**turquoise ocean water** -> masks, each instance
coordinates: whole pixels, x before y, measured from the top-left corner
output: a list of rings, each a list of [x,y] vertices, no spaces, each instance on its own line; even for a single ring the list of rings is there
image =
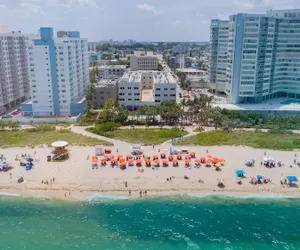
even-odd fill
[[[292,198],[238,198],[213,196],[199,197],[167,197],[131,200],[121,199],[103,199],[86,202],[66,202],[17,197],[1,197],[0,198],[0,249],[41,249],[45,250],[78,249],[144,249],[158,249],[167,250],[188,249],[208,249],[256,249],[300,249],[300,199]]]

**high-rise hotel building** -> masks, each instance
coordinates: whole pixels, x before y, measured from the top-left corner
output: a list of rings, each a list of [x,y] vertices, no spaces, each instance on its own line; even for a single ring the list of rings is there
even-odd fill
[[[52,28],[40,28],[40,39],[33,39],[28,46],[29,73],[31,88],[31,101],[26,103],[22,104],[22,110],[25,115],[37,117],[62,116],[76,116],[84,112],[86,103],[85,95],[85,91],[89,83],[88,47],[88,43],[86,39],[80,38],[80,33],[76,31],[63,31],[57,32],[57,36],[55,39]]]
[[[210,69],[211,89],[227,93],[229,103],[237,104],[240,103],[260,103],[272,99],[282,97],[300,99],[300,10],[272,10],[264,14],[238,14],[230,16],[228,21],[212,20],[211,27],[211,56]]]
[[[28,37],[24,35],[19,31],[12,31],[10,32],[0,33],[0,114],[4,113],[9,110],[20,104],[24,101],[30,97],[30,87],[28,73],[27,50],[27,45]]]

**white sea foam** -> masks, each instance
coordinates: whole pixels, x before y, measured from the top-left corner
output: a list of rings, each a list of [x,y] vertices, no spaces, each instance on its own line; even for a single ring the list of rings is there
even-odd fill
[[[19,197],[22,195],[15,193],[10,193],[4,192],[0,192],[0,196],[10,196]]]
[[[283,195],[277,194],[248,194],[244,195],[240,194],[225,194],[227,193],[219,194],[213,193],[195,194],[191,194],[187,193],[186,195],[190,197],[197,198],[215,197],[224,198],[244,199],[283,199],[300,198],[300,197],[294,196]]]
[[[94,194],[89,196],[88,196],[86,200],[86,201],[91,202],[105,200],[127,200],[130,198],[125,196],[120,196],[106,195],[98,194]]]

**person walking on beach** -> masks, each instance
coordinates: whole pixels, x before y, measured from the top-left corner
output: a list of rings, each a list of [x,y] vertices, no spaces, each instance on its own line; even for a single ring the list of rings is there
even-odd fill
[[[71,196],[71,192],[69,192],[69,198]]]
[[[55,183],[55,177],[53,177],[53,183]]]
[[[153,151],[154,149],[154,144],[153,146]]]
[[[145,196],[147,196],[147,190],[145,190]]]
[[[125,182],[125,188],[127,188],[127,184],[128,184],[126,180]]]
[[[65,193],[64,195],[66,199],[67,195],[67,194]]]
[[[142,191],[140,191],[140,197],[142,197]]]
[[[131,190],[129,190],[129,196],[131,196]]]

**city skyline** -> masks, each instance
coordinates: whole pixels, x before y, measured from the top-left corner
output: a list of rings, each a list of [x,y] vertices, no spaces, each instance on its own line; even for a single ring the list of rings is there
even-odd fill
[[[233,13],[263,13],[270,9],[281,9],[300,8],[300,3],[296,0],[240,0],[242,1],[231,0],[225,1],[221,0],[209,1],[189,0],[185,1],[179,0],[167,0],[163,1],[153,0],[132,0],[128,1],[114,0],[18,0],[14,1],[8,0],[0,0],[0,30],[5,24],[8,30],[20,30],[24,33],[36,33],[41,26],[46,27],[53,27],[57,30],[79,30],[82,36],[90,41],[108,40],[111,39],[120,41],[130,39],[141,41],[164,41],[168,42],[177,41],[209,41],[210,29],[210,21],[215,18],[226,19]]]

